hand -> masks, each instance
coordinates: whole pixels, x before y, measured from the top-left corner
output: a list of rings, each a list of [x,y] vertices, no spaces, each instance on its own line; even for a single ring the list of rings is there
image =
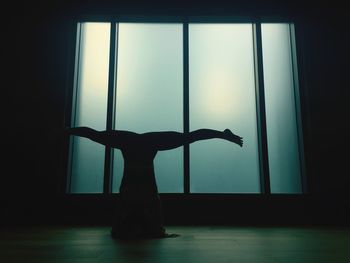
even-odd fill
[[[239,136],[234,134],[230,129],[225,129],[224,132],[225,136],[225,140],[226,139],[239,145],[242,147],[243,145],[243,138]]]

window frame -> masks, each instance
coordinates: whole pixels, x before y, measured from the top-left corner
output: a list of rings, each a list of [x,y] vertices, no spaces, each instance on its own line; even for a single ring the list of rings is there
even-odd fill
[[[204,193],[202,194],[190,192],[190,180],[189,145],[184,145],[184,157],[183,162],[184,176],[183,180],[184,186],[184,193],[160,193],[161,195],[180,196],[208,196],[238,196],[247,195],[252,196],[256,195],[259,196],[282,195],[271,193],[270,185],[266,122],[264,87],[261,23],[289,23],[290,32],[293,76],[294,80],[295,106],[297,121],[297,128],[299,148],[299,155],[301,170],[301,177],[302,193],[298,194],[281,194],[284,195],[303,195],[307,193],[307,183],[305,157],[305,146],[303,138],[304,130],[302,108],[303,95],[301,91],[302,83],[301,65],[299,57],[299,51],[296,41],[296,36],[295,23],[289,19],[273,17],[275,18],[224,16],[115,16],[110,17],[104,16],[92,16],[82,16],[73,20],[72,25],[76,27],[75,37],[72,38],[71,47],[71,58],[75,57],[74,62],[69,69],[67,88],[65,121],[66,126],[71,126],[74,122],[74,102],[77,96],[77,78],[76,69],[79,65],[80,29],[80,24],[86,22],[102,22],[111,24],[110,39],[109,69],[108,86],[107,111],[107,130],[114,128],[116,92],[115,86],[117,75],[115,69],[117,66],[118,28],[118,24],[123,22],[134,23],[182,23],[183,29],[183,133],[189,133],[189,23],[246,23],[252,25],[255,86],[255,90],[257,125],[259,159],[260,181],[261,192],[259,194],[243,193]],[[108,145],[105,149],[105,156],[103,190],[103,195],[118,195],[118,193],[112,193],[112,174],[113,150]],[[70,176],[72,139],[70,140],[66,148],[68,157],[65,163],[65,176],[63,186],[63,190],[66,195],[101,195],[101,193],[97,194],[86,193],[82,194],[70,193]]]

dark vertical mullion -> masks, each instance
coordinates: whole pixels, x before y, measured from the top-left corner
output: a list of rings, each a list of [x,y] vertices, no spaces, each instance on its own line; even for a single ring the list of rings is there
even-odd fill
[[[113,86],[114,90],[113,97],[112,114],[111,129],[115,129],[116,116],[117,90],[117,78],[118,58],[119,36],[119,22],[114,22],[114,23],[116,27],[115,46],[114,68],[114,81]],[[110,172],[111,177],[109,181],[110,183],[110,192],[111,194],[113,190],[112,188],[114,176],[113,178],[114,169],[113,171],[114,155],[114,150],[111,150],[111,155]]]
[[[116,47],[116,23],[111,21],[110,38],[110,42],[109,65],[109,69],[108,88],[107,107],[107,111],[106,130],[113,130],[114,101],[115,95],[114,97],[115,75],[115,69]],[[107,194],[111,193],[111,184],[112,158],[113,152],[110,146],[105,146],[105,156],[103,193]]]
[[[303,136],[302,128],[300,95],[299,88],[299,78],[297,62],[297,53],[295,35],[295,30],[293,24],[289,24],[290,41],[291,51],[292,73],[293,79],[294,97],[297,126],[298,142],[299,158],[301,173],[302,192],[305,193],[307,192],[307,184],[305,168],[305,164]]]
[[[189,40],[188,23],[187,21],[183,23],[183,130],[185,135],[189,135]],[[188,195],[190,191],[189,164],[189,145],[187,142],[184,146],[184,193]]]
[[[261,29],[261,23],[257,21],[253,26],[254,51],[255,65],[255,78],[256,94],[257,116],[258,135],[259,153],[260,170],[261,186],[261,191],[265,194],[271,194],[269,171],[268,149],[267,140],[266,118],[265,105],[264,83],[263,68],[262,40]]]

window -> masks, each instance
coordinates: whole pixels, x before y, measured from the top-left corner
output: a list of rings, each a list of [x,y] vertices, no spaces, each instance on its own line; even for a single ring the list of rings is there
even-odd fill
[[[77,46],[76,76],[75,83],[76,92],[74,98],[73,117],[72,121],[75,126],[87,126],[99,130],[105,129],[106,125],[108,82],[110,38],[110,23],[84,23],[78,26],[78,34],[79,34]],[[74,137],[72,144],[72,154],[70,182],[70,191],[74,193],[86,192],[93,193],[103,193],[103,176],[105,151],[103,146],[84,138]]]
[[[301,179],[301,167],[300,154],[302,150],[298,142],[298,135],[296,104],[298,104],[295,91],[297,83],[297,76],[293,71],[293,57],[291,43],[292,43],[290,25],[286,24],[262,24],[262,47],[264,76],[267,134],[269,165],[269,173],[271,185],[271,192],[276,193],[300,193],[302,190]]]
[[[163,131],[171,130],[181,132],[183,131],[183,112],[182,108],[183,88],[183,67],[182,24],[119,23],[118,45],[116,89],[116,100],[115,129],[128,130],[136,132]],[[169,151],[158,152],[155,161],[155,173],[159,190],[163,192],[183,192],[183,147]],[[123,171],[123,161],[120,151],[116,150],[113,173],[113,193],[118,191]]]
[[[260,185],[256,113],[253,41],[252,24],[189,24],[189,57],[190,129],[193,130],[205,127],[220,130],[227,128],[244,137],[244,147],[240,148],[226,141],[214,140],[198,142],[190,146],[190,191],[196,193],[260,193]]]
[[[140,132],[172,130],[182,132],[203,128],[223,130],[229,128],[244,138],[243,149],[220,139],[197,142],[186,147],[158,153],[154,162],[159,192],[164,193],[302,193],[304,188],[303,181],[303,149],[299,110],[297,66],[293,23],[191,23],[97,22],[82,22],[77,25],[76,59],[71,120],[71,126],[89,126],[98,130],[110,128]],[[74,137],[71,142],[69,161],[67,192],[72,193],[118,193],[123,170],[123,160],[120,151],[108,149],[87,139]]]

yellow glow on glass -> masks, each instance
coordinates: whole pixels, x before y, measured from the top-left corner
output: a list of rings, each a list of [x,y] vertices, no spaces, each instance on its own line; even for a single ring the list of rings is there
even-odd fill
[[[256,111],[252,24],[201,24],[189,24],[189,98],[190,126],[191,130],[206,128],[221,130],[228,128],[244,138],[244,147],[242,148],[226,141],[218,140],[211,140],[194,143],[190,147],[190,191],[194,193],[256,193],[260,192],[259,164],[257,142]]]
[[[211,116],[213,118],[219,118],[224,120],[228,118],[234,114],[235,115],[240,112],[239,100],[235,94],[236,87],[239,85],[238,81],[233,77],[228,75],[227,73],[220,70],[214,70],[210,75],[206,75],[203,80],[209,88],[203,89],[203,93],[199,95],[197,99],[200,100],[201,107],[206,110],[206,114]]]
[[[107,102],[108,90],[109,54],[110,48],[110,23],[91,23],[80,23],[81,31],[80,37],[79,58],[79,66],[76,70],[77,78],[77,99],[75,103],[75,121],[74,126],[87,126],[99,130],[104,130],[106,127]],[[86,138],[75,137],[73,144],[73,150],[70,193],[102,193],[103,186],[105,147]]]

